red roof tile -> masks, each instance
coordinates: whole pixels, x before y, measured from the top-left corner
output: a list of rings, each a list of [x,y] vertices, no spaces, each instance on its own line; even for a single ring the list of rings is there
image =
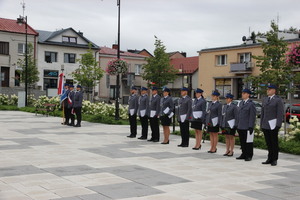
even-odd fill
[[[0,18],[0,31],[9,32],[25,34],[25,24],[19,25],[18,23],[17,25],[17,20],[8,19],[2,18]],[[28,25],[28,34],[31,35],[38,35],[38,34],[33,28]]]
[[[173,67],[180,70],[182,67],[183,69],[182,73],[187,73],[185,74],[193,73],[198,69],[199,61],[199,57],[197,56],[193,57],[177,58],[175,58],[170,60],[170,64],[174,66]]]
[[[118,50],[114,49],[107,47],[100,47],[100,54],[114,55],[117,56],[117,51]],[[140,54],[139,54],[127,52],[121,51],[120,54],[120,56],[135,57],[146,58],[148,57]]]

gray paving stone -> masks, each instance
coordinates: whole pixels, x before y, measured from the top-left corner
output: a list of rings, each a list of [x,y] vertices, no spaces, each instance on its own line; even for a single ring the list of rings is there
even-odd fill
[[[54,174],[58,176],[66,176],[81,175],[86,174],[99,173],[103,172],[102,170],[93,168],[85,165],[81,165],[77,166],[70,166],[64,167],[48,168],[42,169],[50,173]]]
[[[163,193],[162,191],[153,188],[145,185],[133,182],[132,183],[128,183],[116,184],[100,186],[88,187],[88,189],[92,190],[108,197],[114,199],[126,198],[137,197],[152,195]]]
[[[93,194],[89,195],[85,195],[79,196],[80,200],[108,200],[112,199],[108,197],[101,194]]]
[[[26,146],[37,146],[52,145],[56,145],[56,143],[50,142],[46,140],[37,138],[20,138],[16,139],[9,139],[9,140],[20,144]]]
[[[14,176],[25,175],[33,174],[46,173],[44,170],[40,169],[30,165],[25,165],[27,166],[16,166],[12,167],[0,168],[0,177]]]
[[[293,191],[289,191],[285,189],[277,188],[266,188],[268,189],[263,189],[257,190],[255,191],[263,194],[265,195],[272,196],[273,196],[277,198],[287,198],[292,196],[296,196],[297,194],[296,195]]]
[[[0,150],[11,150],[24,149],[28,149],[29,147],[28,146],[20,145],[1,145],[0,148]]]
[[[260,200],[282,200],[282,198],[278,198],[272,195],[273,196],[268,195],[252,190],[250,191],[242,192],[238,193],[255,199]]]
[[[259,183],[274,187],[279,188],[289,187],[296,186],[300,186],[300,180],[297,180],[284,178],[282,179],[270,180],[264,181],[260,181]]]
[[[52,199],[50,200],[83,200],[81,198],[77,197],[68,197],[64,198]],[[95,198],[95,200],[96,200],[96,199]],[[99,200],[100,200],[100,199],[99,198]]]

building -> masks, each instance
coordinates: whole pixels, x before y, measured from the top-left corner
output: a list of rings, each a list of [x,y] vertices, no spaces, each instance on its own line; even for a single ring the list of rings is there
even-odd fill
[[[182,58],[186,57],[187,54],[184,52],[175,51],[173,52],[169,52],[167,53],[170,59],[178,58]]]
[[[138,89],[142,86],[147,86],[147,82],[141,78],[142,72],[142,66],[148,63],[145,59],[149,56],[124,51],[120,51],[120,58],[126,60],[129,66],[128,74],[120,76],[120,93],[121,103],[127,103],[130,92],[130,87],[135,85]],[[100,81],[98,92],[98,96],[100,100],[107,101],[115,100],[116,90],[116,76],[111,76],[106,73]],[[112,48],[106,47],[101,47],[99,54],[99,63],[101,68],[105,71],[106,68],[109,61],[117,57],[117,50],[118,46],[114,44]]]
[[[10,19],[0,18],[0,65],[1,77],[0,86],[5,87],[10,87],[21,86],[19,81],[20,75],[17,71],[21,69],[18,65],[18,59],[24,59],[25,55],[25,24],[21,25],[17,24],[17,20]],[[33,43],[34,53],[34,57],[36,57],[36,50],[38,33],[28,24],[27,33],[27,37],[28,43]]]
[[[250,75],[254,75],[255,76],[260,74],[260,68],[256,66],[256,61],[252,57],[252,55],[257,55],[255,56],[263,55],[261,44],[256,41],[255,42],[247,40],[245,40],[245,43],[240,45],[230,46],[215,48],[202,49],[199,53],[199,69],[202,73],[199,73],[199,81],[198,85],[205,91],[205,96],[208,98],[213,90],[217,90],[221,93],[221,98],[225,96],[228,92],[234,94],[235,98],[241,98],[241,93],[243,88],[247,87],[253,90],[256,89],[251,87],[251,83],[247,86],[243,81],[243,79]],[[287,34],[289,39],[285,40],[290,43],[300,42],[299,34],[293,34],[292,40],[290,34]],[[260,96],[253,95],[252,98],[260,99]],[[279,35],[284,36],[282,33]]]
[[[194,57],[186,57],[176,58],[170,59],[170,65],[174,67],[176,69],[178,69],[179,73],[177,74],[178,78],[172,83],[170,83],[166,86],[169,87],[172,91],[172,96],[180,96],[180,88],[185,87],[189,88],[189,92],[192,97],[194,89],[198,87],[198,70],[199,58],[200,57],[196,56]]]
[[[133,50],[129,49],[127,51],[131,53],[134,53],[142,55],[149,57],[153,57],[153,56],[149,51],[145,49],[141,50],[135,50],[137,49]]]
[[[40,79],[37,85],[41,90],[45,90],[49,88],[57,88],[57,84],[59,73],[63,68],[66,79],[66,82],[70,84],[74,83],[73,76],[72,78],[71,74],[75,69],[79,68],[79,64],[77,61],[81,56],[79,55],[86,53],[89,48],[90,43],[96,59],[100,58],[98,55],[99,47],[82,35],[84,33],[75,31],[72,27],[51,32],[51,31],[36,30],[39,34],[38,43],[38,51],[37,55],[38,67],[40,74]]]

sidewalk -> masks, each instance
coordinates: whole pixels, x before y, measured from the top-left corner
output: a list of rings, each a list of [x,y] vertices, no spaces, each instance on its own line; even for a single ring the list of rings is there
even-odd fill
[[[0,111],[0,200],[46,200],[50,199],[61,200],[103,200],[110,199],[161,200],[179,200],[184,199],[197,200],[201,199],[222,200],[228,199],[245,200],[258,199],[269,200],[286,199],[293,200],[300,199],[300,157],[286,154],[280,154],[280,158],[276,167],[262,165],[261,162],[266,160],[267,152],[263,150],[254,149],[254,159],[250,162],[241,161],[234,158],[240,154],[239,147],[236,147],[234,157],[226,157],[222,156],[225,151],[224,144],[218,144],[218,151],[215,155],[206,153],[209,148],[209,141],[204,143],[200,151],[193,151],[194,139],[190,139],[190,148],[178,148],[180,137],[172,135],[170,145],[163,145],[126,137],[129,133],[129,126],[107,125],[83,122],[81,128],[61,126],[61,118],[41,116],[30,113],[10,111]]]

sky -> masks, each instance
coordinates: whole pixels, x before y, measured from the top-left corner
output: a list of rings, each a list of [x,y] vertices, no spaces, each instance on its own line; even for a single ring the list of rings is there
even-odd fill
[[[162,40],[168,52],[178,51],[187,52],[187,56],[196,56],[201,49],[242,44],[242,36],[249,36],[249,31],[262,32],[269,31],[271,20],[278,20],[279,30],[287,29],[292,26],[300,29],[300,0],[294,0],[184,0],[121,0],[121,50],[134,49],[140,50],[145,49],[152,53],[154,49],[155,36]],[[83,32],[85,37],[100,46],[104,46],[111,47],[113,43],[117,43],[117,19],[118,13],[117,0],[25,0],[25,14],[28,18],[28,24],[37,30],[42,30],[53,31],[71,27],[78,31]],[[23,13],[21,4],[21,0],[0,0],[0,17],[3,18],[15,19]]]

